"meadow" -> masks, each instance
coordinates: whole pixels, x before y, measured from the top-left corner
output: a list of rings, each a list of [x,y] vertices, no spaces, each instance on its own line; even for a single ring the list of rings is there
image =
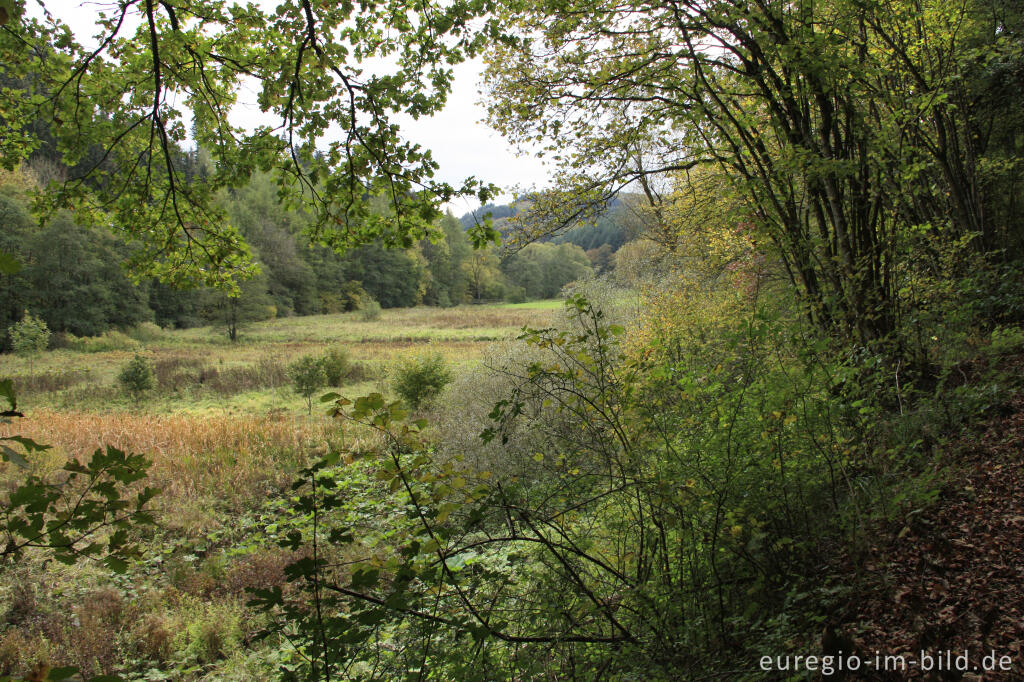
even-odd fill
[[[237,342],[231,343],[222,327],[210,326],[181,330],[164,330],[147,323],[125,333],[114,331],[92,338],[57,339],[58,349],[28,359],[9,354],[0,355],[0,374],[14,380],[22,407],[85,411],[126,411],[156,413],[279,415],[304,411],[304,400],[291,389],[286,368],[300,356],[321,354],[332,348],[342,348],[359,370],[345,386],[346,392],[377,390],[387,393],[387,373],[398,358],[410,355],[439,354],[456,368],[476,362],[490,343],[516,335],[524,325],[544,325],[561,303],[557,301],[541,301],[519,304],[465,305],[452,308],[422,307],[384,310],[378,319],[366,320],[360,312],[276,319],[244,326]],[[150,360],[156,373],[157,385],[140,403],[121,390],[115,377],[136,352]]]
[[[4,573],[0,593],[10,627],[0,635],[0,675],[24,673],[33,662],[46,661],[78,666],[86,675],[117,673],[136,679],[273,679],[278,649],[243,646],[263,624],[245,605],[248,588],[278,582],[290,556],[267,545],[261,534],[277,512],[273,506],[303,466],[345,437],[339,425],[314,408],[312,415],[288,376],[288,366],[303,355],[321,356],[330,349],[343,349],[352,364],[345,382],[329,389],[354,397],[375,391],[391,396],[390,371],[402,358],[440,355],[457,374],[475,365],[491,343],[515,336],[524,325],[544,326],[561,303],[542,300],[538,303],[383,310],[379,319],[367,320],[357,313],[279,319],[245,326],[236,344],[218,327],[163,331],[151,324],[94,338],[63,340],[64,347],[29,358],[0,354],[0,375],[12,377],[24,418],[0,427],[0,435],[21,434],[53,447],[35,458],[32,468],[41,476],[54,476],[69,458],[86,458],[97,448],[108,445],[147,455],[152,462],[147,483],[162,490],[154,505],[158,523],[126,576],[113,576],[88,562],[43,570],[42,557],[29,557],[17,570]],[[137,353],[145,357],[154,369],[156,386],[135,399],[117,382],[118,373]],[[6,470],[0,485],[11,486],[21,471]]]

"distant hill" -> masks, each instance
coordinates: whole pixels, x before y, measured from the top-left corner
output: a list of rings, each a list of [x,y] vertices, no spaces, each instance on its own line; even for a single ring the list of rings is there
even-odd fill
[[[518,208],[514,205],[504,204],[498,205],[489,203],[473,211],[465,214],[459,219],[464,229],[468,229],[478,222],[481,221],[486,214],[490,213],[492,220],[496,221],[503,218],[507,218],[517,214]]]
[[[568,243],[577,245],[586,250],[596,249],[606,244],[614,251],[632,238],[629,227],[630,217],[628,206],[632,195],[619,195],[609,201],[607,209],[594,223],[582,224],[542,241],[550,241],[556,244]],[[489,213],[497,229],[502,230],[504,223],[520,210],[516,204],[497,204],[489,203],[471,212],[465,214],[459,219],[464,229],[468,229]]]

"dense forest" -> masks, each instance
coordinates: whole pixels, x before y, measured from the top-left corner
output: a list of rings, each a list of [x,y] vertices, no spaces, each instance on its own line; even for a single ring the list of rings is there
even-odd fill
[[[1024,8],[1013,0],[621,0],[282,2],[276,7],[193,0],[127,0],[96,14],[95,41],[85,46],[49,3],[0,0],[0,217],[0,306],[11,352],[1,354],[0,679],[609,680],[1024,679],[1024,517]],[[493,129],[553,164],[549,183],[501,206],[487,178],[442,182],[432,153],[403,138],[401,121],[440,114],[453,90],[454,65],[481,58],[483,97]],[[242,127],[229,114],[246,91],[267,120]],[[80,340],[116,327],[135,336],[118,348]],[[482,208],[459,219],[443,209],[458,197]]]
[[[133,278],[119,265],[127,260],[129,247],[109,234],[77,222],[69,212],[57,213],[43,225],[30,212],[28,193],[39,186],[37,167],[66,175],[58,161],[41,155],[31,158],[25,171],[7,179],[0,195],[0,218],[5,226],[0,248],[23,264],[23,269],[0,282],[0,327],[9,328],[28,311],[44,319],[58,344],[73,336],[97,336],[110,329],[126,330],[145,321],[167,328],[185,328],[220,322],[235,330],[239,324],[283,316],[335,313],[361,309],[372,300],[384,308],[430,305],[447,307],[484,300],[522,301],[557,296],[565,284],[611,269],[613,252],[623,243],[623,230],[604,216],[595,224],[579,225],[562,243],[537,243],[519,251],[503,253],[496,247],[474,251],[461,223],[449,214],[440,219],[437,237],[422,240],[409,249],[387,249],[375,242],[339,254],[326,246],[310,246],[303,234],[309,222],[302,214],[285,210],[276,202],[276,190],[267,176],[257,176],[243,188],[226,193],[221,203],[250,248],[259,273],[243,282],[237,293],[211,287],[175,288],[154,280]]]

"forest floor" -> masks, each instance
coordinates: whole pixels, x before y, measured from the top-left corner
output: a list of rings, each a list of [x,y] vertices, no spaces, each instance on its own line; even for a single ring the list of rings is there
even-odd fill
[[[845,557],[843,569],[851,583],[860,585],[837,626],[833,641],[850,646],[863,663],[862,670],[845,679],[882,680],[914,679],[931,680],[1024,680],[1024,392],[1018,388],[1008,401],[944,448],[944,463],[952,472],[934,504],[874,530],[867,550],[857,558]],[[1016,356],[1000,364],[1008,377],[1024,377],[1024,356]]]

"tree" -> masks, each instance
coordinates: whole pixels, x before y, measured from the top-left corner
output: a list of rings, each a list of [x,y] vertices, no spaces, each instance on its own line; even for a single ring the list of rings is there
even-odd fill
[[[133,399],[137,400],[147,391],[154,387],[154,375],[152,367],[148,360],[137,352],[131,361],[126,364],[118,375],[118,381]]]
[[[33,307],[32,288],[25,276],[24,265],[17,256],[23,243],[31,234],[35,226],[25,203],[18,194],[5,185],[0,193],[0,224],[5,225],[0,235],[0,253],[6,253],[10,266],[8,270],[0,269],[0,328],[6,329],[19,320],[22,313],[28,307]],[[4,336],[0,349],[9,350],[9,338]]]
[[[441,219],[440,227],[443,234],[432,241],[428,239],[422,240],[419,247],[430,273],[424,296],[424,303],[431,305],[450,306],[465,302],[467,284],[462,265],[470,255],[472,249],[460,222],[449,213]]]
[[[258,170],[274,169],[282,199],[311,211],[310,238],[339,249],[379,240],[387,246],[409,247],[434,229],[440,205],[458,195],[474,194],[485,202],[493,190],[471,178],[458,187],[432,179],[437,166],[429,152],[401,138],[391,117],[398,112],[418,117],[441,110],[451,89],[452,65],[476,53],[492,29],[470,29],[470,19],[487,9],[488,2],[427,3],[398,0],[367,6],[311,0],[291,0],[271,9],[225,2],[130,0],[97,15],[97,47],[88,49],[43,2],[43,18],[29,17],[24,0],[12,0],[0,36],[0,58],[9,87],[1,89],[3,167],[13,168],[52,135],[54,152],[73,173],[38,196],[39,207],[47,210],[74,205],[82,218],[114,227],[132,244],[131,263],[135,271],[178,282],[229,283],[253,273],[251,255],[239,231],[216,200],[220,190],[240,186]],[[243,82],[259,84],[258,103],[267,120],[248,130],[229,120]],[[188,140],[184,119],[193,118],[193,143],[210,157],[201,169],[183,149]],[[479,244],[496,237],[490,226],[480,225],[470,232]],[[370,61],[393,64],[391,73],[374,73],[358,65]],[[386,216],[372,212],[370,205],[380,196],[394,209]],[[44,134],[34,128],[36,121],[51,122]],[[336,139],[327,140],[331,127],[341,132]]]
[[[308,216],[301,212],[289,211],[281,204],[271,177],[265,173],[258,173],[244,186],[233,192],[225,202],[232,224],[236,225],[254,250],[254,255],[266,279],[267,289],[279,316],[294,314],[303,315],[320,312],[320,306],[316,294],[316,282],[312,267],[299,254],[299,235],[308,225]]]
[[[544,299],[556,297],[563,287],[570,282],[580,279],[592,273],[590,262],[583,249],[574,244],[533,243],[502,261],[502,270],[511,283],[524,289],[527,297],[537,299]]]
[[[380,242],[357,247],[341,256],[341,264],[346,278],[350,281],[358,282],[366,293],[376,300],[385,308],[414,306],[420,302],[426,273],[422,259],[412,250],[403,250],[387,248]]]
[[[573,224],[621,188],[636,182],[655,208],[662,202],[657,178],[705,165],[719,168],[747,207],[751,224],[773,249],[818,325],[832,334],[866,344],[888,338],[900,316],[900,279],[909,249],[925,249],[926,236],[953,243],[966,238],[979,250],[1021,241],[1003,194],[1020,191],[1020,169],[1003,165],[983,184],[984,157],[996,153],[990,134],[1008,114],[1007,69],[1017,74],[1024,59],[1019,13],[998,2],[952,4],[929,0],[868,4],[850,0],[780,3],[733,0],[683,0],[679,2],[507,3],[505,19],[525,40],[494,43],[488,73],[491,121],[515,141],[542,141],[547,151],[563,159],[562,191],[534,197],[531,216],[520,216],[520,223],[545,230]],[[999,204],[1006,221],[993,225],[986,206]],[[990,102],[997,91],[1005,97],[995,108],[974,108],[975,101]],[[976,73],[1002,74],[986,80]]]
[[[8,333],[13,351],[17,354],[29,359],[31,372],[33,358],[47,349],[51,335],[49,329],[43,320],[32,315],[26,310],[21,320],[9,328]]]
[[[275,318],[276,312],[272,298],[268,295],[266,276],[262,274],[241,283],[237,290],[233,292],[211,287],[203,290],[201,311],[205,320],[223,324],[231,342],[237,342],[240,328],[245,324]]]
[[[145,284],[134,285],[119,265],[129,256],[128,249],[111,235],[95,232],[73,221],[70,213],[60,212],[25,242],[24,252],[27,257],[23,273],[32,288],[33,305],[55,332],[70,332],[77,335],[98,335],[112,326],[126,327],[141,322],[154,320],[148,305],[148,292]]]
[[[471,298],[475,301],[480,301],[485,299],[500,298],[504,292],[504,287],[500,265],[500,257],[494,248],[478,249],[469,258],[462,263],[462,271],[468,281]]]
[[[327,385],[328,378],[322,360],[311,355],[307,355],[294,362],[289,368],[289,374],[292,379],[295,391],[307,400],[308,411],[311,416],[312,404],[312,396],[319,390]]]

